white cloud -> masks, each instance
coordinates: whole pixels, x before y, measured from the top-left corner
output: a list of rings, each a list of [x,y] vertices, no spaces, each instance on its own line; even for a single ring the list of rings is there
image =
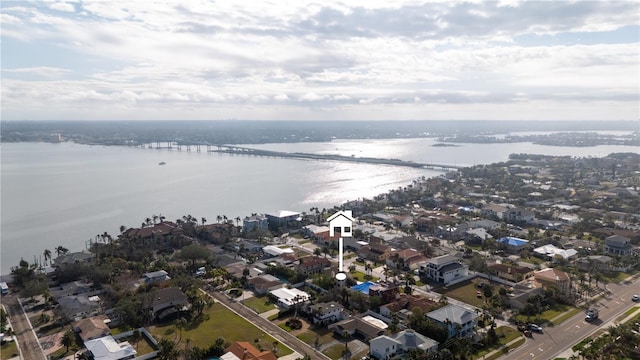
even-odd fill
[[[67,12],[75,12],[75,8],[73,4],[66,2],[54,2],[49,4],[50,8],[55,10]]]

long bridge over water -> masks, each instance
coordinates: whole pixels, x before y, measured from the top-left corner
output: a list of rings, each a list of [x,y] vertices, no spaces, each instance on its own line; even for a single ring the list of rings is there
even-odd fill
[[[422,163],[397,159],[349,156],[330,154],[320,154],[293,152],[294,153],[258,149],[234,145],[218,144],[184,144],[172,142],[157,142],[141,145],[144,148],[173,150],[190,152],[193,151],[197,152],[218,153],[260,156],[298,159],[313,160],[321,160],[351,162],[387,165],[429,169],[455,170],[465,167],[456,165],[432,163]]]

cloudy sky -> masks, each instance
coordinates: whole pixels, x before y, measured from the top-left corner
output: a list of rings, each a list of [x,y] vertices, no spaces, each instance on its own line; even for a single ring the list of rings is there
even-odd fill
[[[361,120],[374,119],[430,119],[639,120],[640,56],[640,1],[550,1],[516,2],[510,1],[438,2],[372,0],[347,2],[313,1],[164,1],[1,1],[1,119],[331,119]]]

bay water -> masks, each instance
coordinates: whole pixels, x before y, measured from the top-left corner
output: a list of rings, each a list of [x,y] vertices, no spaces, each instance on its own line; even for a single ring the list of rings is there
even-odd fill
[[[359,198],[368,198],[408,184],[421,177],[440,176],[441,171],[359,163],[292,159],[126,147],[93,146],[70,143],[3,143],[0,148],[0,273],[5,274],[23,258],[28,261],[41,260],[44,249],[50,249],[55,256],[55,248],[61,245],[72,251],[84,250],[89,240],[106,231],[114,237],[118,235],[120,226],[139,227],[146,218],[161,214],[171,221],[190,215],[214,224],[218,215],[232,220],[256,213],[270,213],[278,210],[307,211],[313,207],[326,208]],[[565,147],[544,146],[528,143],[506,144],[464,144],[454,147],[434,147],[435,139],[392,139],[388,140],[338,140],[330,142],[244,145],[250,147],[281,151],[344,155],[348,156],[392,158],[410,161],[467,166],[505,161],[510,153],[530,153],[550,155],[589,156],[604,156],[613,152],[637,152],[638,148],[627,146]]]

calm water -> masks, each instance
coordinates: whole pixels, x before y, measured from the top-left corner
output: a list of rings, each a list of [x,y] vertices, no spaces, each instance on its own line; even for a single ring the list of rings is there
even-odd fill
[[[405,185],[422,176],[438,176],[440,172],[399,167],[320,161],[269,158],[119,147],[90,146],[71,144],[18,143],[1,145],[0,271],[4,274],[22,258],[31,262],[47,248],[52,250],[60,244],[74,251],[84,249],[86,241],[105,231],[117,236],[120,225],[138,228],[145,218],[161,214],[171,221],[188,214],[198,218],[205,217],[212,224],[218,215],[225,215],[229,218],[284,209],[303,212],[312,207],[325,208],[362,197],[369,197]],[[533,153],[554,155],[601,156],[614,152],[639,151],[635,147],[607,146],[584,148],[549,147],[529,144],[475,144],[456,147],[432,147],[432,139],[337,141],[329,143],[277,144],[257,146],[265,149],[393,158],[423,162],[468,165],[505,161],[510,153]],[[166,166],[157,165],[165,160]]]

